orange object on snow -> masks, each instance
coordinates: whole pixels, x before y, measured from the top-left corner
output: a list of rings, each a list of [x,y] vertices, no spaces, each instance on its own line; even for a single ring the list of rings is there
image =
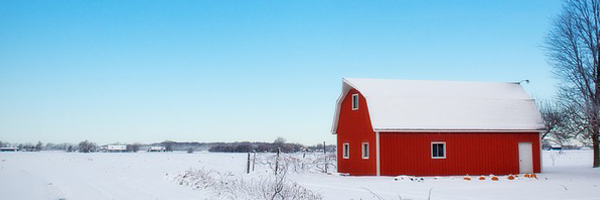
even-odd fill
[[[533,178],[538,179],[536,175],[537,174],[531,174],[530,178]]]
[[[510,175],[506,178],[509,180],[513,180],[516,178],[514,176]]]
[[[471,179],[471,177],[467,174],[463,179],[463,180],[468,181],[472,180]]]
[[[479,179],[480,180],[485,180],[485,177],[484,176],[480,176]]]
[[[490,179],[493,181],[497,181],[500,180],[496,177],[494,176]]]
[[[524,177],[526,178],[530,178],[530,175],[529,174],[525,174]]]

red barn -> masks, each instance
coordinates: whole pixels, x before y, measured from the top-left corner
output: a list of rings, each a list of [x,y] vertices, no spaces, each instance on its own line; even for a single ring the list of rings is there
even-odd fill
[[[541,157],[540,135],[543,125],[539,111],[534,100],[524,90],[519,83],[431,81],[421,81],[345,78],[342,85],[342,93],[337,102],[332,132],[337,135],[338,172],[353,175],[382,175],[389,176],[404,175],[427,176],[450,175],[500,175],[526,173],[539,173],[541,169]]]

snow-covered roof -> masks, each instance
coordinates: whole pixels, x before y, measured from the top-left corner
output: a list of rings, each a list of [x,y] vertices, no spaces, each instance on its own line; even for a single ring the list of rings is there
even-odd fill
[[[488,131],[510,131],[515,132],[538,131],[543,128],[543,123],[538,109],[534,99],[529,96],[518,82],[468,82],[446,81],[424,81],[377,79],[343,78],[342,94],[337,102],[333,125],[332,134],[336,132],[340,108],[342,102],[349,90],[353,88],[357,90],[365,97],[369,112],[370,118],[374,131],[463,131],[467,132]]]

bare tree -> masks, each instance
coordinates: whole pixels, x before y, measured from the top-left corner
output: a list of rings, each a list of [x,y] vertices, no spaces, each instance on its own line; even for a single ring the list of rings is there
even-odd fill
[[[96,144],[87,140],[86,140],[79,143],[79,152],[86,153],[92,152],[96,151]]]
[[[545,103],[547,104],[541,104],[540,107],[541,115],[544,122],[544,127],[545,129],[543,133],[541,138],[544,139],[553,133],[557,132],[561,125],[565,123],[566,119],[566,115],[564,111],[559,107],[552,104],[551,104]]]
[[[553,20],[553,27],[548,36],[545,47],[547,51],[555,76],[561,80],[559,87],[559,92],[561,101],[570,111],[569,119],[574,123],[572,124],[577,136],[582,136],[590,139],[594,149],[593,167],[600,167],[599,141],[600,123],[599,119],[600,107],[600,14],[600,0],[565,0],[562,12]]]
[[[165,147],[165,151],[170,152],[172,152],[174,150],[174,146],[176,142],[168,140],[164,141],[160,143]]]
[[[540,106],[541,113],[544,123],[545,130],[543,133],[541,138],[544,140],[548,140],[556,144],[562,145],[575,137],[573,134],[574,131],[571,125],[571,121],[569,119],[568,121],[569,113],[566,108],[559,106],[561,105],[546,103],[542,103]]]
[[[287,140],[285,138],[281,137],[277,137],[274,142],[274,144],[284,144]]]
[[[41,151],[43,148],[43,143],[41,141],[37,141],[39,142],[35,145],[35,151]]]
[[[141,144],[139,143],[135,143],[127,145],[126,146],[126,151],[131,152],[138,152],[140,148]]]

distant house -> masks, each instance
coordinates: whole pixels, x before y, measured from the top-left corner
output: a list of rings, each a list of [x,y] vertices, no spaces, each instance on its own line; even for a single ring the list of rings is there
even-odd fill
[[[105,152],[126,152],[127,150],[127,146],[125,145],[106,145],[102,147]]]
[[[493,174],[500,175],[524,173],[537,173],[541,172],[540,143],[540,132],[543,126],[540,114],[535,102],[523,89],[519,83],[454,82],[450,81],[419,81],[345,78],[342,84],[342,92],[337,102],[332,130],[337,137],[338,172],[353,175],[383,175],[387,176],[404,175],[429,176],[448,175],[486,175]]]
[[[0,152],[14,152],[18,151],[18,148],[16,147],[0,147]]]
[[[151,146],[148,150],[148,152],[165,152],[166,150],[166,148],[162,146]]]

